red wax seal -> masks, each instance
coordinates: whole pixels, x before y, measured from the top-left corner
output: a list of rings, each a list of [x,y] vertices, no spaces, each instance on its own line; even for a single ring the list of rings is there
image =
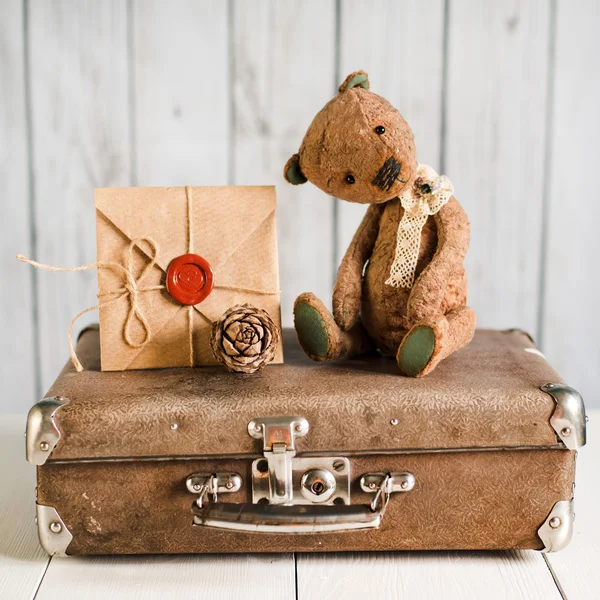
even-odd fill
[[[166,279],[166,285],[168,293],[176,300],[180,303],[186,305],[195,305],[203,301],[212,292],[214,285],[212,268],[209,263],[205,259],[198,255],[192,254],[185,254],[174,259],[170,264],[167,270]]]

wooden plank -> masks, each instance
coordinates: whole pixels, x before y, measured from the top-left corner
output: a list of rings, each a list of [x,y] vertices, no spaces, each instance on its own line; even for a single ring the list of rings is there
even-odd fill
[[[535,0],[502,2],[472,2],[468,0],[455,0],[450,3],[448,41],[447,133],[444,147],[445,171],[453,181],[457,196],[471,219],[471,247],[466,261],[471,306],[478,312],[478,326],[504,328],[519,327],[537,335],[540,278],[539,274],[544,182],[544,148],[546,131],[549,30],[549,3]]]
[[[549,359],[566,381],[580,391],[588,402],[598,407],[598,376],[600,361],[600,320],[597,315],[597,300],[600,296],[600,281],[598,277],[598,261],[600,257],[600,242],[596,222],[600,217],[600,206],[588,183],[594,179],[600,157],[600,149],[596,138],[599,132],[597,114],[600,101],[600,81],[597,76],[597,65],[600,52],[600,39],[597,32],[600,27],[600,4],[591,0],[574,4],[558,1],[553,97],[551,153],[548,167],[547,248],[544,273],[543,324],[542,346]]]
[[[598,479],[598,466],[600,462],[600,410],[590,411],[590,419],[588,425],[588,445],[578,452],[575,497],[575,507],[574,536],[568,547],[560,552],[547,554],[546,558],[562,588],[566,597],[570,600],[597,600],[600,587],[600,571],[598,567],[600,560],[600,520],[598,516],[598,498],[600,494],[600,483]]]
[[[277,183],[279,256],[281,280],[283,325],[291,326],[293,302],[300,292],[312,291],[329,303],[332,290],[333,252],[333,200],[310,184],[294,187],[283,180],[283,167],[290,156],[297,151],[306,130],[315,115],[333,94],[335,75],[335,13],[333,0],[310,0],[300,3],[287,3],[267,0],[259,2],[235,1],[233,14],[234,166],[234,183],[239,184]]]
[[[0,329],[6,342],[0,357],[0,375],[5,393],[0,412],[12,412],[29,406],[35,398],[37,360],[34,341],[33,309],[32,305],[33,275],[29,269],[15,260],[16,253],[31,253],[27,138],[23,8],[21,0],[9,0],[0,4],[0,80],[2,84],[2,101],[0,105],[0,196],[3,200],[6,212],[5,219],[10,218],[10,226],[6,220],[2,233],[2,252],[0,256],[0,269],[4,281],[10,284],[0,286]]]
[[[95,1],[57,0],[53,2],[30,2],[30,43],[36,234],[37,238],[36,260],[53,265],[75,266],[95,262],[95,213],[93,205],[93,188],[128,185],[130,181],[129,153],[127,5],[119,0]],[[96,304],[97,283],[95,271],[57,274],[39,271],[38,280],[41,369],[41,377],[44,390],[53,381],[68,356],[66,337],[68,323],[82,309]],[[78,329],[88,322],[97,320],[98,315],[92,313],[82,320]]]
[[[347,0],[341,3],[339,85],[349,73],[361,69],[368,71],[372,90],[388,99],[401,113],[414,131],[419,161],[439,170],[440,166],[443,68],[444,18],[444,0],[409,1],[381,0],[366,3],[360,0]],[[337,212],[337,263],[341,260],[365,211],[365,206],[338,201]]]
[[[541,555],[533,552],[499,552],[495,553],[473,552],[437,552],[405,553],[371,553],[298,555],[297,570],[298,600],[307,600],[315,598],[326,600],[341,598],[348,600],[362,600],[366,598],[430,599],[459,600],[503,600],[507,598],[529,600],[561,600],[561,596]]]
[[[107,557],[52,559],[36,600],[62,600],[66,598],[76,598],[80,600],[107,599],[169,599],[180,600],[206,598],[213,600],[261,600],[265,598],[276,600],[295,600],[294,562],[291,554],[275,555],[235,555]]]
[[[0,421],[0,456],[2,456],[2,484],[0,488],[0,597],[12,600],[32,599],[45,572],[49,558],[39,545],[35,523],[35,468],[25,462],[25,445],[23,435],[26,422],[25,413],[4,415]]]
[[[134,87],[133,100],[135,124],[134,145],[134,161],[136,165],[136,185],[224,185],[228,183],[230,155],[230,92],[229,87],[228,6],[226,2],[179,0],[165,2],[158,0],[136,0],[133,5],[133,71]]]

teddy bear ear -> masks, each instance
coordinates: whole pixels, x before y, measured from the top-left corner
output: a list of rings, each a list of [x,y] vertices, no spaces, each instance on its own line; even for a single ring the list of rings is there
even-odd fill
[[[356,87],[361,87],[368,90],[370,87],[370,85],[367,72],[362,71],[357,71],[350,74],[339,87],[339,92],[343,92],[349,89]]]
[[[302,172],[299,165],[299,154],[296,153],[288,160],[284,168],[284,176],[287,181],[294,185],[298,185],[303,184],[308,180]]]

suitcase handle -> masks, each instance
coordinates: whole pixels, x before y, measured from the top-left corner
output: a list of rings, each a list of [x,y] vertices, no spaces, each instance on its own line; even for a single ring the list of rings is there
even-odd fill
[[[218,503],[208,503],[202,508],[194,504],[194,525],[213,528],[258,533],[318,533],[348,531],[379,528],[385,509],[385,502],[379,509],[373,510],[370,505],[297,505],[247,504]]]
[[[331,505],[292,505],[260,503],[259,504],[247,503],[238,504],[217,502],[215,490],[213,488],[213,502],[204,503],[204,499],[210,487],[205,483],[201,488],[199,498],[193,505],[194,525],[229,530],[260,533],[318,533],[352,531],[379,528],[392,493],[411,491],[415,484],[415,477],[410,473],[370,473],[362,476],[360,481],[361,489],[366,492],[373,492],[375,496],[370,504],[362,505],[335,504]]]

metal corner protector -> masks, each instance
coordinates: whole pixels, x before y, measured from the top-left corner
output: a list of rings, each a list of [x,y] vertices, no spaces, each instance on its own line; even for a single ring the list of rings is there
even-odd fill
[[[586,444],[586,423],[587,419],[583,400],[580,394],[574,389],[564,384],[556,383],[548,383],[539,388],[544,392],[549,394],[554,400],[556,404],[555,410],[550,418],[550,424],[555,431],[558,437],[569,450],[576,450]]]
[[[573,523],[575,518],[574,507],[574,499],[556,502],[546,519],[537,532],[544,545],[541,552],[556,552],[565,548],[569,543],[573,534]]]
[[[57,444],[61,437],[61,433],[55,421],[55,415],[60,408],[71,401],[67,398],[58,396],[46,398],[33,405],[28,414],[26,436],[26,455],[27,461],[35,465],[43,465],[46,461]]]
[[[55,508],[51,506],[36,504],[36,519],[40,544],[42,547],[50,556],[63,557],[67,556],[66,552],[73,538],[73,536],[60,516]]]

